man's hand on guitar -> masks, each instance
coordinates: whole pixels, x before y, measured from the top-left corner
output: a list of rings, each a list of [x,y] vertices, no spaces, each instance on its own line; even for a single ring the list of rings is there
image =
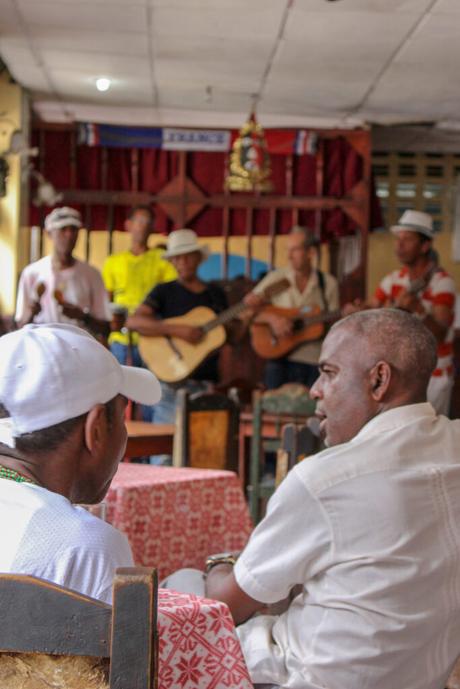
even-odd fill
[[[398,294],[394,300],[394,307],[413,313],[424,313],[424,308],[417,296],[404,290]]]
[[[35,317],[36,316],[40,313],[42,309],[40,301],[36,301],[31,305],[30,312],[30,318],[29,322],[32,322]]]
[[[174,326],[174,330],[171,334],[175,337],[177,337],[191,344],[198,344],[202,339],[204,335],[203,330],[199,327],[179,324]]]
[[[293,328],[293,322],[289,319],[285,317],[274,314],[266,314],[265,319],[272,331],[275,337],[279,339],[285,337],[289,336],[292,332]]]
[[[63,313],[67,318],[75,320],[83,321],[85,317],[85,313],[81,308],[75,305],[68,302],[62,301],[60,304]]]
[[[252,309],[258,309],[262,307],[266,302],[266,298],[262,295],[257,294],[253,292],[251,292],[244,296],[243,301],[245,305]]]

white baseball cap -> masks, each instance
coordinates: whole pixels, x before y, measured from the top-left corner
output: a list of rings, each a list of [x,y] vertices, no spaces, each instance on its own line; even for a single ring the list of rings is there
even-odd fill
[[[47,232],[51,232],[57,229],[62,229],[63,227],[72,226],[79,230],[82,227],[81,214],[75,209],[65,206],[56,208],[46,216],[44,225]]]
[[[169,234],[167,240],[167,250],[163,253],[163,258],[168,259],[176,256],[194,252],[197,251],[201,253],[203,261],[209,254],[209,249],[207,245],[198,244],[198,239],[196,233],[192,230],[183,228],[174,231]]]
[[[157,378],[148,369],[122,366],[110,352],[85,331],[72,325],[64,324],[54,324],[44,325],[30,324],[19,330],[0,337],[0,401],[9,413],[9,417],[0,420],[0,443],[15,447],[15,438],[23,434],[43,429],[84,414],[97,404],[104,404],[119,394],[142,404],[153,405],[161,399],[161,389]]]
[[[411,231],[421,233],[429,239],[433,239],[434,233],[433,224],[433,220],[431,216],[425,212],[412,210],[406,210],[401,217],[396,225],[392,226],[390,229],[393,234],[397,234],[402,231]]]

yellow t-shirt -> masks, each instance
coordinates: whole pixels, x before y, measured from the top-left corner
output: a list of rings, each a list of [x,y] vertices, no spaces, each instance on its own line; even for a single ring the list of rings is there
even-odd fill
[[[144,253],[136,256],[130,250],[111,255],[106,259],[103,267],[102,274],[106,289],[112,293],[112,301],[127,308],[129,313],[133,313],[156,284],[176,279],[177,274],[172,264],[162,258],[163,251],[159,249],[149,249]],[[114,331],[110,337],[110,342],[119,342],[128,345],[128,335]],[[137,335],[133,333],[133,344],[137,343]]]

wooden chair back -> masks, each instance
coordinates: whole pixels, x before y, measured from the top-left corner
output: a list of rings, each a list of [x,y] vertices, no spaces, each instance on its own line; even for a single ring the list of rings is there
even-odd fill
[[[262,512],[260,503],[262,498],[268,498],[275,489],[275,480],[269,485],[261,485],[261,475],[264,463],[263,420],[265,414],[278,419],[279,425],[279,436],[276,442],[276,448],[270,447],[275,451],[280,447],[282,429],[288,421],[296,426],[304,426],[307,418],[314,414],[316,402],[310,398],[308,387],[295,383],[289,383],[275,390],[270,390],[260,395],[255,396],[253,404],[253,433],[251,443],[250,470],[250,480],[248,488],[248,493],[251,515],[255,524],[259,521]]]
[[[291,423],[283,426],[281,436],[281,446],[277,452],[276,465],[275,486],[277,487],[285,477],[290,470],[302,459],[317,452],[319,448],[319,439],[315,437],[307,424],[300,426]]]
[[[238,445],[238,427],[239,409],[235,401],[220,393],[199,393],[191,395],[185,390],[180,390],[178,397],[178,426],[177,433],[180,437],[179,442],[179,452],[178,465],[198,468],[204,468],[236,470],[238,461],[237,449]]]
[[[156,571],[148,568],[122,568],[117,570],[113,584],[113,607],[104,603],[47,581],[30,576],[7,574],[0,574],[0,687],[7,689],[19,686],[24,689],[52,686],[67,689],[75,687],[105,689],[155,689],[157,685],[158,643],[156,630],[157,596],[157,582]],[[21,684],[14,683],[14,675],[21,675]]]

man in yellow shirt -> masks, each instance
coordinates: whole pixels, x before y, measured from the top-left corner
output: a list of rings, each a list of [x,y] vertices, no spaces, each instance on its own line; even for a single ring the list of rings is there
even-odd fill
[[[157,248],[149,249],[148,240],[153,230],[154,213],[149,206],[135,206],[131,211],[124,227],[131,237],[131,245],[129,250],[110,255],[105,261],[102,272],[105,285],[112,302],[127,309],[129,315],[133,313],[156,284],[170,281],[175,279],[177,274],[171,263],[162,258],[163,251]],[[121,364],[131,363],[136,366],[143,366],[137,346],[138,338],[137,333],[132,333],[130,342],[130,335],[126,332],[114,331],[110,337],[110,347],[112,352]]]

